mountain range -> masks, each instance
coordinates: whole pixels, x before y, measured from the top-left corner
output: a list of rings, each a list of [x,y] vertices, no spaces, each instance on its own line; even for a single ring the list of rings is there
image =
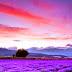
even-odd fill
[[[4,48],[0,48],[0,56],[11,56],[16,53],[16,50],[11,50]]]
[[[31,53],[40,53],[48,55],[62,55],[70,57],[72,57],[72,48],[67,47],[69,48],[63,47],[51,47],[41,48],[33,47],[26,50]]]
[[[49,49],[49,48],[45,48],[45,49],[39,49],[39,48],[35,48],[34,46],[33,48],[27,49],[28,52],[29,52],[29,55],[27,57],[67,57],[67,55],[64,55],[64,54],[60,54],[60,52],[64,52],[64,51],[71,51],[72,52],[72,51],[71,51],[72,49],[71,50],[69,49],[68,50],[66,49],[66,50],[63,49],[56,49],[57,48]],[[11,49],[10,50],[5,48],[0,48],[0,56],[11,56],[16,53],[17,50],[11,50]],[[61,51],[59,52],[59,51]],[[58,52],[59,52],[59,53]],[[66,52],[65,52],[66,53]]]

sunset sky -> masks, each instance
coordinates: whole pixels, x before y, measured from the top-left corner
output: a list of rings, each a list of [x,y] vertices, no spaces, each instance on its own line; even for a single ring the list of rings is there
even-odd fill
[[[72,44],[72,0],[0,0],[0,47],[8,47],[15,46],[19,48],[23,48],[38,47],[42,47],[55,46],[55,47],[59,46],[63,47],[61,46],[66,46],[66,44]]]

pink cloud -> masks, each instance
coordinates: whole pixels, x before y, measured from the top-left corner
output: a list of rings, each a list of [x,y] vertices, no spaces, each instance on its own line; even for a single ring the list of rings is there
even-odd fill
[[[70,28],[69,30],[67,26],[66,28],[66,24],[68,23],[65,23],[66,19],[64,19],[64,18],[60,16],[56,18],[53,18],[53,15],[50,19],[49,17],[48,19],[43,17],[37,16],[33,13],[28,13],[30,12],[19,9],[13,8],[13,7],[2,4],[0,4],[0,12],[1,12],[12,15],[23,18],[27,18],[26,19],[29,23],[30,24],[32,25],[32,29],[34,27],[35,28],[39,28],[39,29],[38,33],[39,31],[42,32],[42,31],[41,31],[43,27],[43,31],[46,31],[49,33],[50,32],[59,33],[64,34],[62,33],[69,34],[72,32],[72,31]],[[31,29],[25,28],[11,27],[0,25],[1,28],[0,29],[1,32],[5,32],[8,33],[6,32],[16,34],[28,35],[28,36],[32,35],[33,37],[35,36],[39,37],[38,36],[40,37],[40,34],[34,34],[34,30],[32,34],[30,30]],[[43,7],[45,8],[46,7],[50,10],[57,9],[52,6],[50,4],[49,7],[46,3],[45,5],[46,2],[45,1],[43,5],[43,0],[42,1],[42,3],[40,7],[44,8]],[[59,38],[44,38],[46,39],[50,39],[53,40],[51,39],[56,40]],[[70,22],[67,22],[71,24],[72,21],[70,20]],[[63,40],[66,39],[70,39],[68,38],[63,38]],[[37,6],[38,3],[33,4]],[[31,0],[32,2],[34,1],[32,0]],[[60,13],[59,13],[60,15],[62,14]],[[33,0],[35,1],[37,0]],[[40,1],[41,3],[41,0]]]
[[[59,2],[57,5],[55,2],[48,0],[30,0],[30,1],[32,4],[33,5],[38,8],[41,9],[51,11],[64,8],[67,7],[65,4],[61,4],[60,6]]]
[[[0,25],[0,36],[5,37],[14,37],[19,34],[22,35],[26,34],[25,35],[27,34],[25,33],[30,33],[30,29],[29,28],[25,28],[15,27],[11,27],[1,24]]]
[[[44,24],[45,23],[46,24],[56,20],[52,19],[47,19],[43,17],[37,16],[35,14],[27,12],[29,11],[20,10],[22,9],[17,9],[13,7],[2,4],[0,4],[0,12],[1,12],[12,15],[17,16],[23,18],[25,18],[27,21],[28,22],[34,26],[40,26],[42,22]]]
[[[33,15],[33,13],[29,13],[28,11],[20,10],[22,9],[17,9],[13,7],[7,5],[1,4],[0,5],[0,12],[1,12],[13,15],[25,18],[35,19],[39,19],[43,20],[44,18],[37,16]]]

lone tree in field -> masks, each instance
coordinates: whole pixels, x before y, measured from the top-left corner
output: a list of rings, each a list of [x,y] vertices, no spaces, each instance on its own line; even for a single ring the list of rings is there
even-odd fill
[[[25,57],[29,54],[26,50],[22,49],[19,49],[16,53],[16,57]]]

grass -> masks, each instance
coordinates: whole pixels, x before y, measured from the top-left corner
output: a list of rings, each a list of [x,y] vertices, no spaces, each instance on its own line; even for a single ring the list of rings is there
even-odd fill
[[[0,56],[0,59],[72,59],[72,58],[56,58],[44,57],[10,57],[4,56]]]

